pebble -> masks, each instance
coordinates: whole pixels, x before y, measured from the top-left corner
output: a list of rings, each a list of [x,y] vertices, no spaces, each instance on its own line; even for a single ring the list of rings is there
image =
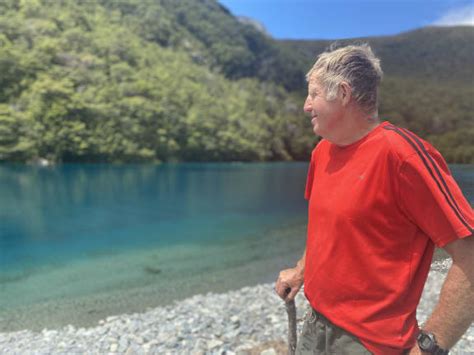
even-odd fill
[[[98,354],[234,354],[242,355],[250,353],[250,349],[270,341],[287,341],[287,316],[284,304],[273,291],[274,284],[263,284],[221,294],[209,293],[205,295],[198,295],[167,306],[154,308],[140,314],[126,314],[108,317],[98,322],[97,327],[76,329],[72,324],[61,329],[45,329],[39,333],[26,330],[16,332],[0,333],[0,353],[15,354],[69,354],[73,353]],[[451,262],[449,259],[433,263],[417,312],[420,325],[426,320],[437,301],[439,292]],[[449,354],[474,354],[474,326],[471,325],[467,332]],[[301,291],[296,298],[298,326],[298,332],[302,331],[303,316],[307,310],[308,304]],[[271,348],[262,350],[261,355],[276,355],[275,349]]]

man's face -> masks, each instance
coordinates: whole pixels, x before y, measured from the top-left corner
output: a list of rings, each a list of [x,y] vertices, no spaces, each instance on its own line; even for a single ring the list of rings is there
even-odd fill
[[[304,111],[311,114],[311,122],[313,126],[313,130],[315,134],[323,137],[328,137],[337,130],[338,123],[342,117],[342,107],[338,97],[330,101],[326,100],[326,95],[325,91],[315,78],[310,78],[308,86],[308,95],[304,104]]]

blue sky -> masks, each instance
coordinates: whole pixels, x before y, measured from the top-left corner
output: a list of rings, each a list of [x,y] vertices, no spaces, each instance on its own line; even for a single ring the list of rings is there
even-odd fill
[[[218,0],[235,15],[249,17],[261,23],[272,37],[280,39],[335,39],[397,34],[401,32],[432,25],[439,25],[448,26],[461,24],[474,26],[474,0]]]

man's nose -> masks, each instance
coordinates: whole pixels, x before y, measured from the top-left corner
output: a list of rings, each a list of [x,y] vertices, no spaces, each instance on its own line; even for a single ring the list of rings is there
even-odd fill
[[[310,101],[309,97],[305,100],[304,107],[304,112],[311,112],[312,110],[311,99]]]

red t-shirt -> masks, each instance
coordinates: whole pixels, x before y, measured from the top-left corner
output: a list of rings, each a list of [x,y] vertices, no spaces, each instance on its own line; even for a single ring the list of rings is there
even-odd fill
[[[376,354],[400,354],[403,350],[414,346],[418,329],[416,311],[429,270],[435,245],[441,247],[452,241],[472,234],[473,212],[453,178],[444,159],[432,146],[409,131],[384,122],[359,141],[345,147],[339,147],[323,139],[313,151],[306,185],[305,198],[309,200],[309,210],[304,289],[311,306],[338,326],[357,336],[367,349]]]

